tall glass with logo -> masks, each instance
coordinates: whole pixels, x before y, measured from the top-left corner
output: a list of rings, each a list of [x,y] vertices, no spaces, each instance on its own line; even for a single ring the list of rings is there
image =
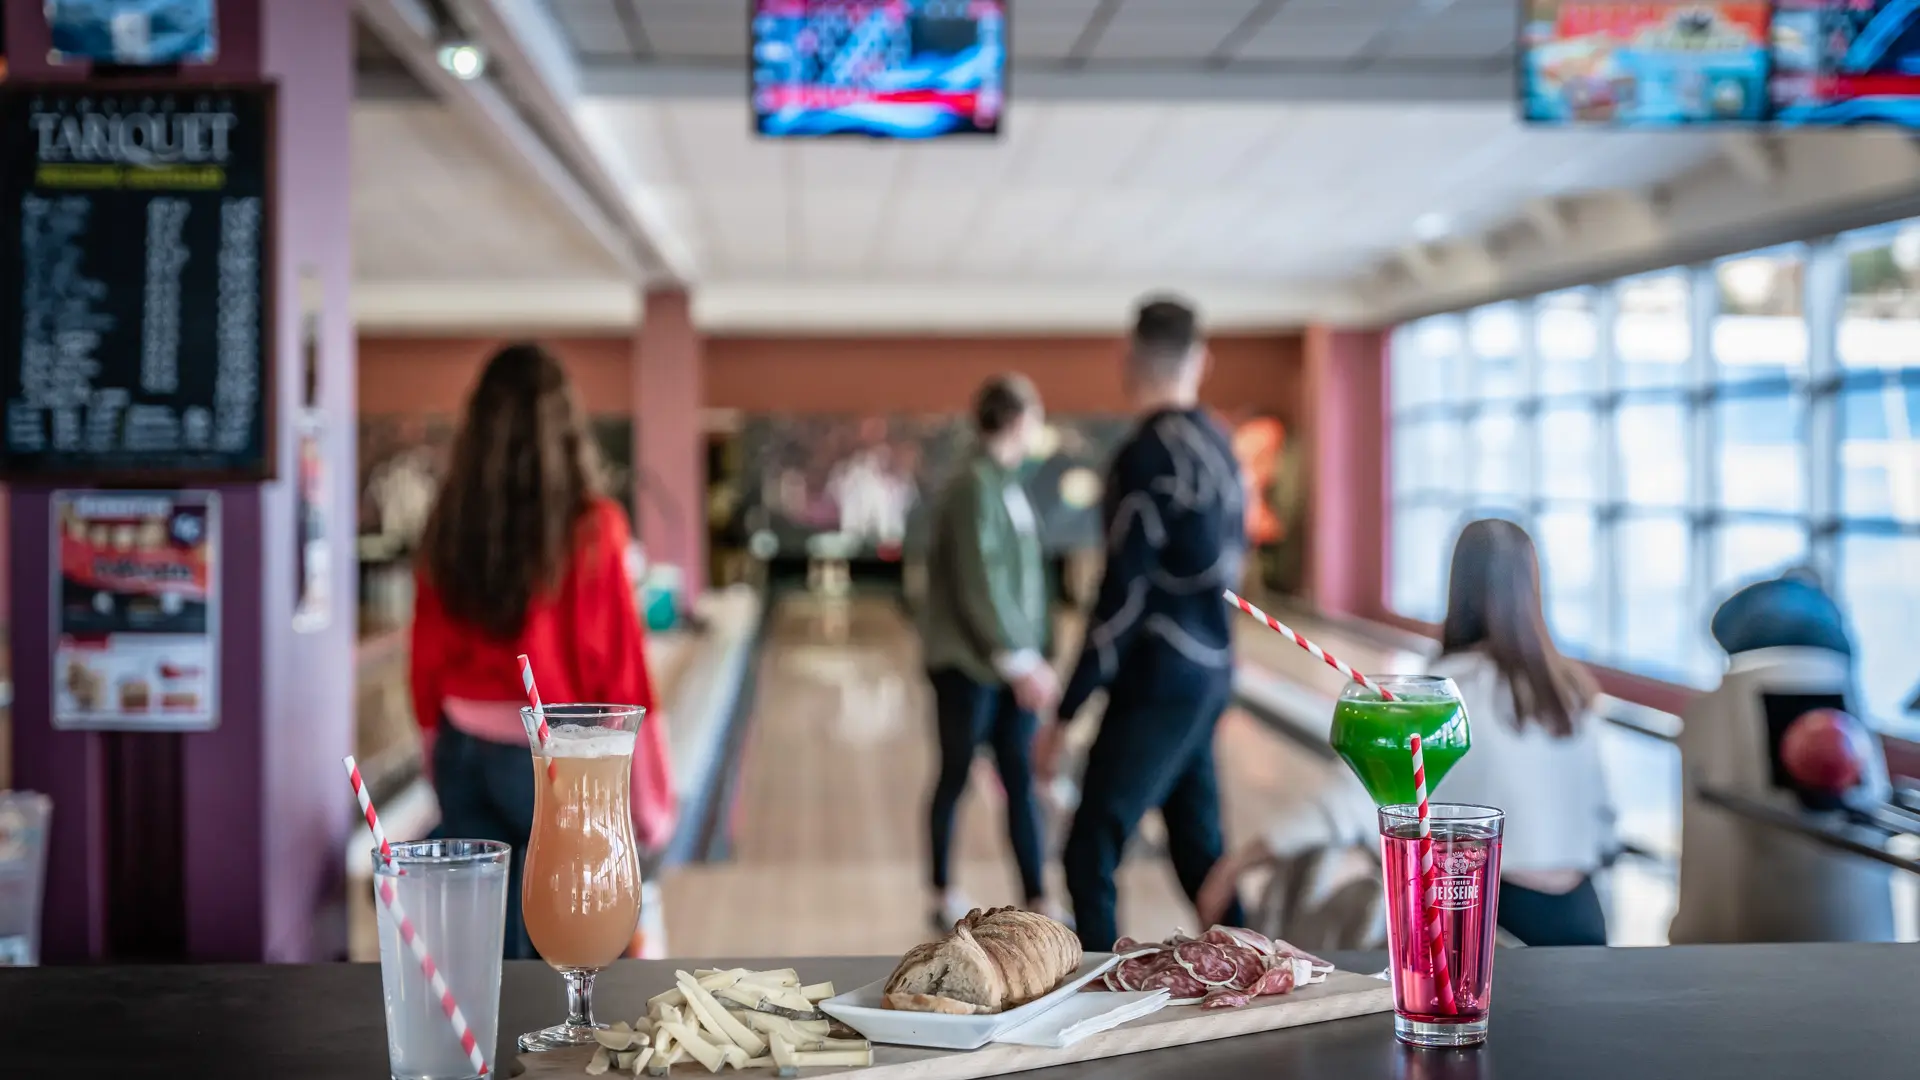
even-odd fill
[[[591,1043],[594,1036],[593,987],[596,974],[622,956],[632,940],[639,921],[641,872],[631,813],[632,758],[644,709],[636,706],[562,703],[544,707],[547,733],[542,737],[540,718],[531,707],[521,710],[531,746],[536,797],[533,825],[523,878],[523,913],[531,942],[545,960],[565,978],[568,1016],[558,1025],[519,1036],[522,1051],[541,1051]]]
[[[1382,806],[1379,815],[1391,975],[1395,996],[1395,1032],[1400,1041],[1422,1047],[1454,1047],[1483,1043],[1487,1035],[1495,945],[1504,815],[1496,809],[1474,805],[1430,803],[1429,841],[1421,840],[1417,805]],[[1432,881],[1424,871],[1423,847],[1431,842]]]

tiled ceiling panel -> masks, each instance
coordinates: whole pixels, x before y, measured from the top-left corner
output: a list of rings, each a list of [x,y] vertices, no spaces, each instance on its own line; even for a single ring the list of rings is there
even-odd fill
[[[1001,140],[923,144],[759,142],[748,132],[740,102],[596,99],[582,107],[601,152],[619,164],[637,193],[670,208],[708,279],[1088,282],[1133,275],[1277,282],[1337,282],[1412,242],[1414,220],[1438,211],[1468,232],[1508,219],[1530,198],[1652,183],[1673,177],[1718,151],[1710,135],[1548,132],[1519,127],[1507,106],[1027,103],[1013,113]]]
[[[1416,58],[1479,63],[1509,50],[1518,30],[1512,0],[1281,0],[1013,0],[1011,41],[1016,60],[1044,64],[1068,60],[1124,64],[1144,62],[1199,65],[1219,62],[1342,61]],[[746,62],[750,0],[538,0],[556,17],[583,63],[599,67],[644,64]]]
[[[568,279],[619,277],[620,273],[594,241],[535,184],[528,183],[467,134],[460,121],[436,103],[357,103],[352,118],[353,247],[356,274],[362,281]]]

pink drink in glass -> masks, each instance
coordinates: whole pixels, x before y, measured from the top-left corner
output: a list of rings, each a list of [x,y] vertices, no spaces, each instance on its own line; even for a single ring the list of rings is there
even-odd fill
[[[1430,805],[1436,907],[1439,913],[1453,1007],[1450,1011],[1435,975],[1425,901],[1417,807],[1409,805],[1382,807],[1379,812],[1397,1037],[1417,1046],[1460,1046],[1484,1042],[1487,1030],[1495,943],[1503,813],[1487,807],[1436,803]]]

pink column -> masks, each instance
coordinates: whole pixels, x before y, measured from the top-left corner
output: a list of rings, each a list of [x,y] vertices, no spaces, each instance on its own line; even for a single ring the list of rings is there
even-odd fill
[[[15,699],[13,732],[16,785],[51,793],[55,803],[42,954],[49,964],[111,959],[124,950],[145,958],[241,961],[328,960],[344,950],[344,923],[324,915],[342,896],[343,842],[353,822],[352,798],[337,767],[353,738],[355,345],[349,302],[352,283],[348,160],[353,87],[352,0],[218,0],[219,59],[172,75],[182,82],[266,79],[279,86],[274,218],[277,246],[273,277],[278,476],[274,483],[222,486],[219,728],[188,735],[62,733],[51,730],[49,488],[15,486],[7,509]],[[317,379],[328,469],[331,620],[322,630],[295,634],[295,417],[303,388],[300,340],[303,274],[321,282]],[[47,65],[48,32],[40,4],[5,3],[12,79],[85,79],[85,65]]]
[[[1306,339],[1306,417],[1311,475],[1307,580],[1311,598],[1325,613],[1373,618],[1383,610],[1387,495],[1387,421],[1385,335],[1378,331],[1345,329],[1319,325],[1308,327]]]
[[[700,419],[704,393],[704,341],[693,321],[688,293],[678,290],[646,292],[641,321],[634,339],[633,357],[636,527],[645,546],[649,565],[674,565],[682,570],[688,601],[700,596],[706,581],[705,457]]]

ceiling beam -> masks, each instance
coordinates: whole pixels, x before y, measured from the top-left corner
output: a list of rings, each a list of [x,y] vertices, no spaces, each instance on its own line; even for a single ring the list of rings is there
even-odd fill
[[[1744,131],[1723,134],[1720,139],[1721,153],[1738,175],[1749,185],[1758,188],[1768,188],[1779,182],[1785,171],[1784,155],[1780,147],[1769,136],[1756,132]]]
[[[1379,70],[1357,70],[1347,64],[1238,62],[1225,65],[1092,63],[1076,68],[1057,63],[1015,63],[1008,82],[1013,100],[1181,103],[1228,102],[1442,103],[1508,104],[1513,100],[1513,78],[1509,65],[1412,63]],[[706,65],[674,64],[598,64],[579,68],[580,93],[590,97],[693,98],[748,100],[750,75],[744,64],[723,62]]]
[[[684,283],[694,280],[697,268],[692,250],[655,202],[635,199],[584,134],[574,110],[580,96],[580,73],[562,29],[544,6],[524,0],[450,0],[455,19],[511,72],[528,108],[563,153],[576,163],[579,177],[600,197],[657,268],[661,277]]]
[[[1523,208],[1523,215],[1545,244],[1552,247],[1561,246],[1567,242],[1572,231],[1571,215],[1567,206],[1560,198],[1542,197],[1527,201]]]
[[[548,191],[625,274],[638,281],[647,278],[647,269],[624,230],[616,226],[607,213],[490,79],[459,80],[442,68],[438,62],[435,20],[420,0],[358,0],[357,8],[371,30],[441,102],[511,166]]]

